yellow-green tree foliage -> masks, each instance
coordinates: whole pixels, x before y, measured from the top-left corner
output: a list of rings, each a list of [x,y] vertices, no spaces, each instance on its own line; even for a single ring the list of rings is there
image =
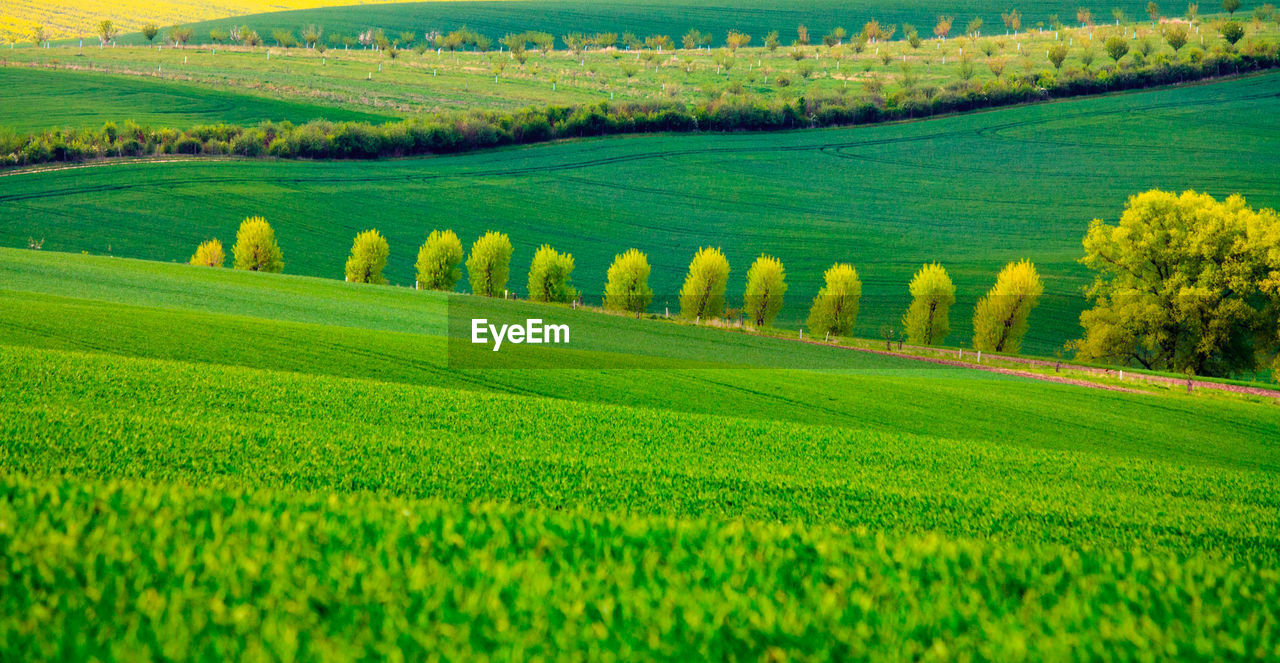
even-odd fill
[[[909,286],[913,301],[901,321],[909,343],[923,345],[933,345],[942,343],[950,331],[949,322],[949,309],[955,302],[955,286],[946,271],[940,264],[925,264],[914,276]]]
[[[691,261],[686,279],[680,293],[681,315],[689,319],[709,319],[723,316],[725,305],[725,294],[730,267],[726,258],[719,248],[704,247],[699,249]]]
[[[200,244],[195,253],[190,260],[190,264],[199,266],[220,267],[224,266],[226,257],[222,244],[218,239],[211,239]]]
[[[622,254],[617,255],[608,270],[604,301],[604,308],[611,310],[633,312],[638,315],[646,311],[654,295],[648,284],[650,265],[645,254],[633,248]]]
[[[830,334],[838,336],[847,335],[856,323],[862,291],[862,286],[858,273],[852,265],[837,263],[824,272],[824,286],[820,289],[811,306],[807,326],[812,334],[816,336]]]
[[[495,297],[503,294],[507,285],[510,269],[510,261],[513,249],[508,236],[502,233],[490,231],[478,239],[473,245],[466,263],[469,278],[473,294]]]
[[[452,230],[433,230],[420,248],[415,266],[417,277],[417,288],[422,289],[445,291],[452,291],[461,277],[460,265],[464,254],[460,240]]]
[[[1043,285],[1033,264],[1028,260],[1007,264],[999,274],[995,285],[978,303],[975,309],[973,324],[973,347],[981,351],[1017,354],[1029,326],[1029,314],[1036,307],[1043,292]]]
[[[243,221],[237,233],[236,243],[233,247],[234,269],[278,273],[283,270],[283,261],[281,249],[276,242],[274,231],[263,217],[249,217]]]
[[[385,284],[386,280],[383,275],[389,254],[389,247],[386,239],[375,229],[371,229],[358,234],[354,240],[352,250],[345,266],[345,275],[347,281],[356,283]]]
[[[545,243],[536,251],[531,264],[528,282],[529,299],[538,302],[555,302],[564,303],[569,302],[576,297],[577,291],[571,284],[571,275],[575,267],[572,255],[559,252]]]
[[[1149,368],[1216,376],[1254,368],[1268,358],[1259,354],[1275,347],[1280,316],[1280,222],[1274,209],[1251,210],[1241,196],[1231,196],[1220,202],[1208,195],[1189,191],[1178,194],[1154,190],[1131,197],[1116,226],[1094,219],[1085,237],[1083,263],[1096,273],[1088,294],[1094,305],[1080,316],[1085,337],[1073,343],[1078,358],[1140,365]]]
[[[753,262],[747,273],[747,282],[744,295],[744,309],[751,324],[758,328],[771,325],[781,309],[787,288],[783,264],[777,259],[766,255],[762,255]]]

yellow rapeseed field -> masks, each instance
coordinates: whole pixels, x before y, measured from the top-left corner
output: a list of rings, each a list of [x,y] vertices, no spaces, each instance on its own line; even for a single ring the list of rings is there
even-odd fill
[[[122,32],[138,31],[146,22],[162,26],[264,12],[332,6],[342,6],[394,2],[398,0],[5,0],[0,5],[0,40],[28,41],[35,26],[42,26],[50,38],[59,38],[95,35],[99,22],[110,18]]]

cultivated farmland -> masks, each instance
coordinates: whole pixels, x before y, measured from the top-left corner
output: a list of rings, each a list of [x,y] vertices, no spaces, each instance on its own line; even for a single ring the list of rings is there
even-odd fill
[[[1048,294],[1031,330],[1027,351],[1047,355],[1078,334],[1079,289],[1086,282],[1079,243],[1091,218],[1115,218],[1129,194],[1152,187],[1242,193],[1253,205],[1275,206],[1277,171],[1258,167],[1277,151],[1276,92],[1280,76],[1264,75],[1240,81],[1033,106],[919,122],[851,129],[771,134],[629,137],[435,159],[368,163],[198,162],[154,165],[138,164],[9,176],[0,195],[0,211],[8,219],[0,239],[10,246],[45,237],[47,249],[182,261],[208,236],[229,241],[240,218],[263,213],[279,230],[289,273],[339,278],[351,237],[363,228],[378,227],[392,244],[388,275],[393,283],[411,284],[414,250],[432,228],[452,227],[469,241],[491,228],[512,234],[518,274],[553,227],[558,244],[578,257],[576,281],[598,297],[612,256],[630,245],[646,250],[653,258],[655,306],[672,305],[688,260],[700,245],[723,246],[733,268],[730,291],[740,293],[747,265],[760,251],[779,256],[788,268],[795,295],[783,323],[800,321],[825,269],[837,259],[858,265],[867,286],[859,334],[875,337],[877,326],[902,314],[910,275],[924,261],[941,260],[955,276],[962,303],[975,301],[1007,260],[1032,257],[1045,275]],[[1204,115],[1238,118],[1233,122],[1209,126]],[[959,319],[954,338],[968,338],[967,320]],[[112,223],[81,224],[85,215]],[[1159,136],[1178,135],[1176,145]]]
[[[509,51],[444,50],[416,34],[407,42],[390,31],[386,50],[355,42],[355,32],[336,27],[321,34],[316,47],[280,44],[281,35],[259,46],[209,42],[206,29],[192,38],[194,45],[151,47],[100,47],[16,48],[3,54],[7,61],[46,68],[107,72],[191,82],[222,90],[229,85],[251,93],[400,115],[481,109],[509,111],[551,105],[579,106],[604,102],[694,105],[712,103],[728,105],[804,99],[844,104],[860,99],[880,103],[906,96],[922,105],[942,93],[984,90],[976,99],[997,95],[1001,87],[1022,76],[1041,88],[1101,76],[1099,91],[1115,89],[1119,73],[1203,60],[1208,53],[1274,57],[1280,23],[1257,21],[1246,23],[1246,36],[1232,48],[1218,31],[1218,18],[1196,23],[1155,24],[1140,22],[1095,26],[1074,25],[973,38],[886,39],[859,22],[839,42],[824,46],[815,32],[814,45],[764,47],[764,34],[756,33],[744,48],[686,47],[679,32],[669,36],[678,41],[664,51],[651,46],[565,49],[543,52],[529,42],[519,57]],[[1128,50],[1117,70],[1105,49],[1107,39],[1119,36]],[[1181,30],[1186,42],[1176,49],[1165,40],[1171,30]],[[1213,69],[1214,76],[1237,72],[1242,64],[1234,61]],[[104,91],[95,86],[76,93],[87,102]],[[288,38],[299,40],[301,23],[282,30]],[[35,82],[28,88],[61,101],[59,97]],[[1170,82],[1195,78],[1188,73],[1169,77]],[[1048,56],[1059,48],[1063,58],[1056,63]],[[928,38],[928,23],[917,27]]]
[[[171,1],[139,4],[17,4],[0,8],[0,38],[16,18],[46,22],[44,35],[13,34],[0,57],[0,660],[953,661],[1127,660],[1280,661],[1280,344],[1280,65],[1274,7],[1223,2],[1204,11],[1125,1],[1114,12],[1041,0],[1013,9],[985,1],[786,5],[764,0],[498,0],[374,5]],[[130,32],[143,22],[211,21]]]
[[[1055,651],[1060,641],[1032,636],[1052,628],[1061,638],[1114,648],[1100,615],[1130,620],[1165,650],[1210,652],[1246,643],[1252,653],[1273,651],[1263,625],[1274,619],[1274,452],[1258,441],[1280,435],[1275,407],[1176,396],[1125,395],[958,372],[908,370],[899,359],[827,359],[846,370],[645,369],[498,371],[449,369],[442,363],[442,296],[341,283],[81,256],[4,252],[0,363],[6,368],[0,438],[4,440],[6,532],[14,571],[4,595],[7,649],[53,651],[46,633],[77,632],[80,654],[161,651],[131,635],[140,625],[165,641],[189,637],[193,648],[248,651],[306,648],[334,637],[340,660],[401,637],[404,620],[435,633],[466,633],[476,639],[447,644],[430,639],[400,647],[507,652],[536,646],[561,653],[601,647],[658,656],[764,647],[825,659],[818,642],[856,647],[865,623],[894,652],[981,648],[972,628],[1034,643],[1029,652]],[[678,353],[726,332],[685,327],[671,343],[669,322],[632,322],[633,345]],[[895,615],[916,587],[933,587],[930,614],[966,616],[923,637]],[[779,614],[779,621],[742,626],[737,645],[724,641],[723,626],[740,614]],[[101,601],[144,600],[193,606],[189,611],[120,608],[101,613]],[[838,351],[757,338],[760,349],[801,354]],[[378,628],[343,615],[375,603],[386,622]],[[658,605],[682,609],[681,626],[649,624]],[[952,594],[956,583],[991,587],[982,600]],[[321,573],[339,547],[351,562],[338,575]],[[63,571],[103,587],[101,600],[71,583]],[[636,636],[646,628],[679,630],[656,641]],[[1231,631],[1212,629],[1203,614],[1240,624]],[[307,646],[270,634],[305,629]],[[753,361],[744,348],[721,353],[727,361]],[[262,580],[224,593],[232,576]],[[663,400],[694,390],[721,398]],[[1191,597],[1206,613],[1187,614],[1179,606]],[[42,582],[25,570],[60,569]],[[913,412],[912,399],[946,407]],[[1180,579],[1174,587],[1152,584],[1156,575]],[[83,622],[88,610],[112,616]]]

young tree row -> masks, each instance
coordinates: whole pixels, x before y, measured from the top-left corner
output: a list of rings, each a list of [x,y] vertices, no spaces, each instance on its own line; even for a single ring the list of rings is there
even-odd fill
[[[1033,264],[1024,261],[1008,264],[1000,273],[994,286],[975,308],[973,347],[990,352],[1017,353],[1028,327],[1028,317],[1044,290]],[[950,308],[956,302],[954,285],[942,265],[926,264],[915,275],[908,287],[913,301],[901,320],[905,338],[913,344],[934,345],[942,343],[950,332]],[[824,272],[824,282],[811,304],[806,324],[810,334],[826,338],[848,335],[856,325],[863,285],[854,266],[838,262]],[[729,313],[726,296],[730,265],[720,248],[703,247],[693,257],[679,295],[680,317],[697,322],[723,318]],[[653,292],[649,284],[651,269],[646,253],[631,248],[614,259],[607,272],[602,306],[608,310],[642,315],[652,304]],[[785,268],[779,259],[761,254],[748,269],[741,313],[746,322],[757,329],[771,327],[781,311],[788,288]],[[489,231],[475,241],[464,261],[473,294],[490,297],[507,296],[513,247],[507,234]],[[416,288],[449,292],[461,281],[464,256],[462,243],[452,230],[433,230],[419,249],[415,266]],[[526,288],[531,302],[568,303],[577,300],[580,292],[572,285],[573,256],[544,244],[533,255]],[[243,221],[233,250],[236,269],[277,272],[283,268],[282,254],[269,224],[259,216]],[[389,243],[377,230],[357,234],[344,269],[347,282],[385,284],[384,270],[389,256]],[[199,245],[191,264],[220,267],[226,262],[221,243],[216,238]]]

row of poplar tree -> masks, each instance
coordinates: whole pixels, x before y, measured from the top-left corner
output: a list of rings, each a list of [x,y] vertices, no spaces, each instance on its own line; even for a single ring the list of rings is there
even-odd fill
[[[973,347],[990,352],[1017,353],[1028,326],[1028,317],[1044,290],[1033,263],[1022,261],[1008,264],[1000,273],[994,286],[975,308]],[[941,264],[925,264],[908,285],[913,301],[901,320],[908,342],[932,346],[943,342],[950,330],[950,308],[955,302],[955,286]],[[863,288],[857,270],[850,264],[836,263],[824,272],[824,284],[813,300],[806,325],[811,335],[827,338],[849,335],[856,322]],[[726,294],[730,265],[720,248],[700,248],[692,259],[680,295],[680,316],[695,321],[709,321],[726,317]],[[653,292],[648,283],[651,269],[646,254],[634,248],[616,256],[607,273],[603,305],[605,309],[642,315],[652,303]],[[742,313],[748,323],[758,329],[770,327],[780,312],[788,287],[784,266],[779,259],[763,254],[748,268]],[[506,296],[513,247],[507,234],[490,231],[475,241],[465,261],[472,293],[483,296]],[[416,288],[452,292],[462,275],[463,245],[452,230],[433,230],[419,250],[416,265]],[[569,303],[578,300],[579,293],[570,282],[575,259],[545,244],[535,252],[528,275],[528,298],[534,302]],[[283,257],[270,225],[261,216],[243,220],[233,248],[234,268],[277,273],[283,269]],[[388,241],[375,229],[357,234],[344,270],[347,282],[386,284],[383,274],[389,254]],[[220,242],[216,238],[199,245],[191,264],[223,267],[226,257]]]

